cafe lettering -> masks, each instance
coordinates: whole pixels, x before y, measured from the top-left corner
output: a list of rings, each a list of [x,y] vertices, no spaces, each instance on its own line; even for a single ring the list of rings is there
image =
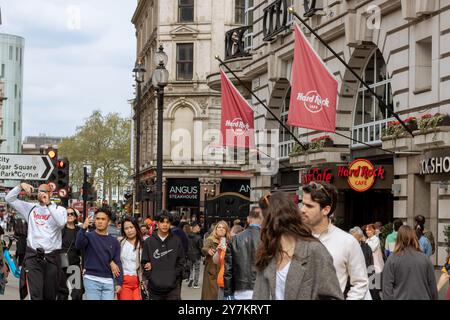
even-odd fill
[[[377,179],[385,180],[385,170],[383,166],[374,166],[368,159],[357,159],[348,166],[339,166],[336,168],[314,168],[305,173],[301,177],[302,184],[307,184],[313,181],[317,181],[333,183],[336,176],[338,178],[345,178],[349,187],[358,192],[365,192],[373,187]]]

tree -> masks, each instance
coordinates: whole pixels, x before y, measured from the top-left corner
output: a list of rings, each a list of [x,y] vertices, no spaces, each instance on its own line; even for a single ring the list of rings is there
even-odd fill
[[[78,127],[75,135],[71,137],[64,139],[59,146],[59,152],[61,157],[67,157],[70,162],[70,176],[72,185],[81,187],[83,180],[83,166],[87,164],[91,165],[91,176],[95,178],[97,184],[102,184],[104,193],[108,187],[109,195],[109,203],[111,203],[112,186],[117,184],[118,178],[122,187],[126,183],[131,173],[130,162],[130,119],[122,118],[116,113],[110,113],[105,116],[99,111],[94,111],[90,117],[86,119],[84,125]]]

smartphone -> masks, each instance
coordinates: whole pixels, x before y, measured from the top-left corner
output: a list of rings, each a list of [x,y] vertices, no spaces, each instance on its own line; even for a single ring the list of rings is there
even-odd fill
[[[225,247],[226,245],[226,238],[224,237],[222,237],[220,241],[220,246]]]

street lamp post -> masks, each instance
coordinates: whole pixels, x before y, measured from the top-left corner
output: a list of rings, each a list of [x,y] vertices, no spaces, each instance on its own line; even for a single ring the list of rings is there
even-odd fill
[[[140,107],[141,93],[141,85],[144,80],[144,74],[146,71],[142,64],[141,60],[138,60],[133,71],[135,75],[136,87],[136,98],[134,106],[135,106],[135,125],[136,129],[135,134],[136,142],[135,173],[135,205],[140,201],[139,182],[140,150],[140,113],[141,105]],[[133,216],[135,211],[135,207],[133,209]]]
[[[156,198],[156,211],[158,212],[162,210],[162,186],[163,164],[163,121],[164,99],[164,89],[168,82],[169,74],[168,70],[165,67],[168,61],[168,58],[162,45],[160,45],[158,52],[155,53],[155,60],[156,68],[152,77],[152,84],[157,92],[158,104],[158,112],[157,135],[157,155]]]

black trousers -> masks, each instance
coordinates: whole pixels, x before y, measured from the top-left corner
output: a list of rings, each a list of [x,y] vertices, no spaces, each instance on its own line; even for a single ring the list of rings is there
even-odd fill
[[[179,291],[178,285],[177,287],[172,290],[169,292],[164,294],[152,292],[152,291],[149,287],[148,289],[149,295],[149,299],[152,300],[180,300]]]
[[[34,250],[27,247],[23,270],[25,270],[25,279],[26,283],[20,285],[28,285],[28,293],[30,296],[31,300],[56,300],[59,284],[60,275],[59,272],[59,250],[46,254],[39,254]]]
[[[72,300],[82,300],[84,290],[83,285],[81,271],[80,266],[70,266],[78,268],[77,273],[78,271],[79,278],[77,279],[79,284],[80,284],[80,288],[75,288],[76,283],[71,283],[71,290],[67,286],[67,280],[73,280],[72,278],[77,275],[68,271],[68,268],[63,268],[61,271],[61,276],[58,295],[58,300],[68,300],[69,292]]]

